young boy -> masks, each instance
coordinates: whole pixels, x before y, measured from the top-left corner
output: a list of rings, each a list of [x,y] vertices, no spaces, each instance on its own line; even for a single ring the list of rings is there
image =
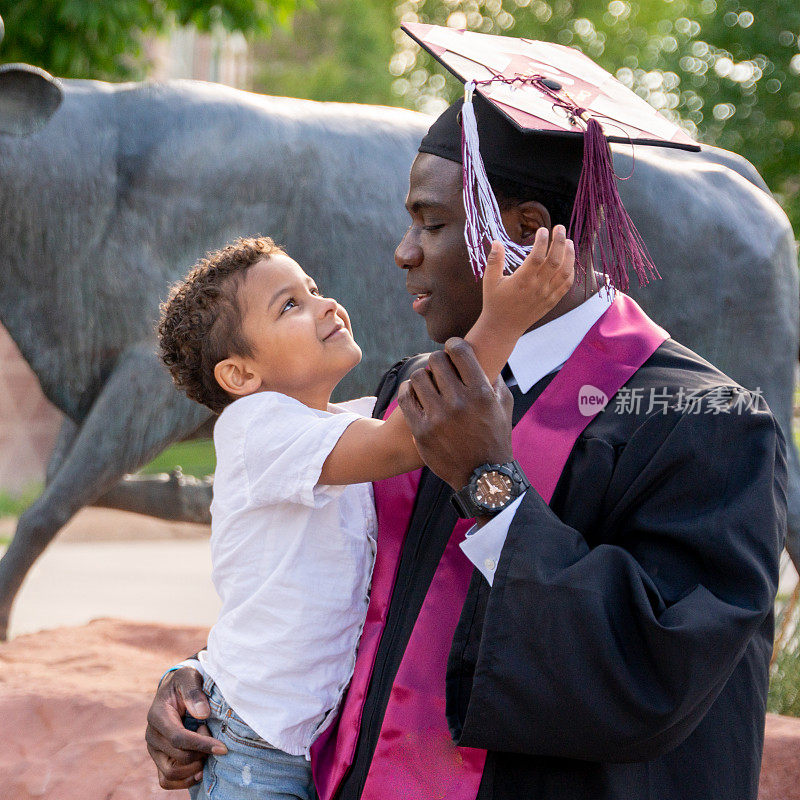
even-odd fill
[[[163,305],[159,332],[162,356],[179,388],[220,415],[214,433],[217,456],[212,514],[213,579],[223,605],[201,658],[211,708],[210,731],[228,747],[227,755],[209,758],[195,796],[221,800],[315,797],[308,756],[312,742],[331,722],[350,679],[367,607],[377,528],[371,482],[423,466],[399,409],[384,421],[370,418],[375,397],[332,405],[329,400],[334,387],[362,359],[345,308],[323,296],[303,269],[268,238],[242,239],[199,262]],[[562,226],[555,227],[550,248],[547,229],[539,230],[531,254],[512,276],[503,276],[504,256],[502,245],[494,243],[483,280],[483,312],[467,337],[490,381],[494,382],[520,336],[557,303],[572,284],[575,251]]]

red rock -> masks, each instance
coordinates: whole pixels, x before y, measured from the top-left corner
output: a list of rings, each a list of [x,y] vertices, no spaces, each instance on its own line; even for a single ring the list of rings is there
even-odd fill
[[[206,640],[207,630],[200,628],[178,628],[100,619],[80,628],[64,628],[21,637],[0,645],[0,693],[6,745],[0,751],[0,795],[11,800],[168,800],[186,800],[188,793],[162,790],[158,784],[155,768],[146,751],[143,737],[147,712],[154,687],[164,668],[198,649]]]
[[[788,717],[768,714],[759,794],[759,800],[800,800],[800,718]]]

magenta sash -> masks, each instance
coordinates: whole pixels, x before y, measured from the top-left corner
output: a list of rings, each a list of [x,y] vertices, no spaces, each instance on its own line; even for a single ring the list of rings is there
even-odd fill
[[[454,746],[445,717],[445,671],[450,647],[474,568],[458,547],[471,523],[463,519],[456,524],[432,580],[394,682],[361,800],[475,800],[481,779],[487,751]],[[610,400],[669,335],[650,320],[633,300],[618,292],[612,305],[594,325],[553,380],[515,428],[512,437],[514,455],[539,493],[548,503],[576,440],[602,406],[589,413],[580,404],[581,395],[602,393]],[[319,800],[331,800],[354,757],[363,706],[394,586],[402,546],[409,524],[420,475],[419,471],[375,483],[375,498],[379,525],[378,546],[370,602],[354,675],[339,718],[316,742],[311,752]]]

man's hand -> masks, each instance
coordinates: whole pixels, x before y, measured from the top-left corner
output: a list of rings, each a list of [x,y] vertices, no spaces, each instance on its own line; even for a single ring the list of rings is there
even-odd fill
[[[159,686],[148,713],[148,724],[145,737],[149,754],[157,766],[160,786],[165,789],[180,789],[187,788],[201,780],[204,761],[209,754],[222,755],[227,752],[226,746],[211,736],[207,725],[201,725],[196,733],[186,729],[183,724],[183,716],[186,712],[198,719],[208,719],[210,708],[206,697],[202,690],[202,677],[198,671],[188,667],[184,667],[167,675]]]
[[[501,378],[491,386],[470,345],[462,339],[450,338],[445,345],[445,351],[432,352],[427,369],[418,369],[401,385],[398,395],[398,403],[413,434],[420,455],[431,470],[458,491],[469,482],[473,470],[482,463],[504,463],[513,459],[511,441],[513,398]]]

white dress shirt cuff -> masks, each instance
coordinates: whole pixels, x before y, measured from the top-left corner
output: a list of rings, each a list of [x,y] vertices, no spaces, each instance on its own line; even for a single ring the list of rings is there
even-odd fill
[[[467,532],[465,540],[459,545],[467,557],[484,576],[491,587],[510,525],[525,493],[480,528],[474,526]]]

